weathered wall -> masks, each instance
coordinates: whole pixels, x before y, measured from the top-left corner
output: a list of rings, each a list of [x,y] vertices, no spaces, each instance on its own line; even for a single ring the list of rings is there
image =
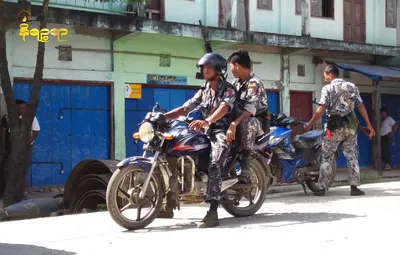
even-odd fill
[[[59,53],[55,47],[62,45],[68,45],[74,48],[80,48],[104,50],[111,50],[111,44],[109,39],[82,35],[77,35],[72,26],[61,26],[69,29],[69,34],[64,38],[68,41],[59,43],[55,37],[50,36],[50,41],[46,43],[44,69],[44,79],[55,79],[78,80],[83,81],[87,80],[94,81],[112,81],[112,53],[103,53],[75,51],[72,52],[72,61],[61,61],[58,59]],[[37,47],[38,43],[34,37],[28,37],[25,43],[18,34],[18,30],[12,30],[7,42],[11,45],[12,64],[12,73],[14,77],[32,78],[36,61]],[[33,22],[29,24],[31,28],[38,27],[38,23]],[[55,24],[49,24],[48,28],[61,27]]]
[[[397,45],[397,38],[396,40],[397,28],[392,28],[386,27],[385,10],[386,0],[366,0],[366,42],[370,44],[375,44],[395,46]]]
[[[324,18],[310,17],[310,26],[309,30],[312,37],[328,39],[337,40],[343,40],[343,1],[334,1],[334,19]],[[308,6],[311,8],[311,5]]]
[[[156,56],[151,56],[128,54],[114,54],[114,88],[115,148],[115,157],[119,159],[125,157],[125,114],[124,93],[125,83],[147,83],[147,74],[187,76],[187,81],[188,85],[201,85],[203,81],[195,79],[196,67],[196,60],[171,58],[171,67],[160,67],[160,57]],[[177,56],[182,56],[195,58],[199,58],[204,54],[203,41],[197,39],[169,36],[162,36],[154,34],[150,34],[138,33],[138,34],[126,36],[114,42],[114,49],[120,51],[131,51],[147,53],[169,54]]]
[[[301,16],[295,14],[295,1],[285,1],[273,0],[273,10],[263,10],[257,9],[257,1],[250,1],[249,5],[250,19],[250,31],[272,33],[291,35],[301,35]],[[187,1],[175,1],[171,0],[166,2],[166,21],[180,22],[192,24],[198,24],[199,18],[205,25],[218,27],[218,1],[205,0]],[[397,44],[396,37],[396,29],[385,27],[385,4],[386,0],[366,0],[366,42],[370,44],[374,44],[394,46]],[[310,23],[309,32],[312,37],[336,40],[343,40],[343,1],[335,1],[335,19],[310,17]]]
[[[207,26],[218,27],[218,1],[214,0],[206,0],[186,1],[167,0],[165,3],[165,21],[184,23],[193,24],[197,25],[199,20],[201,20],[203,24]]]

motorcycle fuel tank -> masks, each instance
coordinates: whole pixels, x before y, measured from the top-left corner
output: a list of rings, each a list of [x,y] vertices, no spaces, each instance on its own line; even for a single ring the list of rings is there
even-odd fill
[[[203,133],[193,130],[187,128],[183,126],[179,126],[170,130],[169,134],[173,135],[174,139],[168,143],[167,148],[167,154],[174,156],[198,155],[203,153],[208,154],[210,153],[211,145],[209,140],[207,136]]]

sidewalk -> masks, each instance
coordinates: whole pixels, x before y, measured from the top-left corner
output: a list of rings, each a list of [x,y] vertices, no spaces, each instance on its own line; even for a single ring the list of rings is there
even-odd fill
[[[387,182],[400,180],[400,169],[393,169],[389,171],[383,171],[382,177],[378,177],[378,171],[374,169],[370,168],[360,168],[361,178],[361,182],[362,184],[382,182]],[[303,191],[303,187],[299,184],[295,183],[293,184],[283,184],[279,186],[271,187],[269,188],[268,193],[269,194],[297,191]],[[348,174],[347,169],[343,168],[338,168],[336,176],[335,181],[332,186],[344,186],[348,184]],[[312,191],[306,190],[310,193]]]

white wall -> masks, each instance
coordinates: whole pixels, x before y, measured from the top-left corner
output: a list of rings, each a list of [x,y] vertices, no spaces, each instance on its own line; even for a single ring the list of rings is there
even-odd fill
[[[385,16],[386,10],[386,0],[366,0],[366,42],[370,44],[377,44],[382,45],[397,46],[397,36],[396,38],[397,28],[392,28],[386,27],[386,20]],[[400,17],[398,13],[398,20]]]
[[[204,26],[218,27],[218,20],[219,6],[217,0],[165,0],[165,20],[171,22],[185,23],[190,24],[194,24],[198,25],[198,21],[201,20]]]
[[[50,41],[46,43],[44,69],[44,79],[54,79],[100,81],[112,81],[112,62],[111,53],[102,53],[73,51],[72,54],[72,61],[60,61],[58,58],[58,49],[54,48],[60,45],[69,45],[73,48],[85,48],[105,50],[111,50],[111,45],[109,39],[80,35],[76,35],[72,26],[61,26],[69,29],[69,34],[64,38],[68,41],[59,43],[55,37],[51,36]],[[12,73],[13,77],[24,78],[33,78],[36,61],[37,47],[38,43],[34,37],[28,37],[25,43],[19,35],[18,30],[14,30],[7,39],[7,44],[11,46],[12,66]],[[55,24],[49,24],[48,28],[62,27]],[[39,26],[33,22],[29,24],[31,28]]]

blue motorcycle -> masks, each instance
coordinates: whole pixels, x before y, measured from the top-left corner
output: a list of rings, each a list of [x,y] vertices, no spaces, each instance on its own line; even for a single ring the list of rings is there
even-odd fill
[[[194,119],[188,116],[198,110],[197,108],[186,116],[171,122],[167,121],[164,115],[157,104],[140,125],[138,133],[133,135],[136,140],[140,139],[144,144],[144,155],[131,157],[121,161],[109,182],[106,195],[106,199],[108,210],[114,221],[122,227],[131,230],[145,228],[156,218],[162,209],[165,200],[172,201],[175,208],[180,209],[180,203],[203,203],[208,181],[207,175],[211,146],[209,138],[205,133],[189,129],[187,125]],[[268,184],[266,172],[269,176],[266,154],[261,151],[254,151],[254,157],[251,163],[252,176],[243,181],[236,170],[238,165],[237,160],[240,153],[233,153],[227,168],[222,172],[222,184],[221,205],[227,212],[236,217],[250,216],[256,213],[264,203]],[[244,199],[249,201],[245,203]]]
[[[268,164],[270,168],[268,172],[272,174],[267,176],[272,177],[270,185],[275,186],[284,183],[292,183],[296,182],[302,185],[305,193],[307,194],[306,185],[313,193],[317,188],[316,184],[318,180],[321,158],[322,140],[324,133],[323,129],[310,131],[304,134],[295,136],[293,140],[291,138],[291,126],[296,125],[303,125],[307,123],[299,121],[292,117],[287,117],[285,114],[281,113],[272,119],[273,125],[270,133],[258,140],[256,150],[261,151],[268,155]],[[336,174],[336,159],[332,163],[333,171],[328,187],[334,182]]]

